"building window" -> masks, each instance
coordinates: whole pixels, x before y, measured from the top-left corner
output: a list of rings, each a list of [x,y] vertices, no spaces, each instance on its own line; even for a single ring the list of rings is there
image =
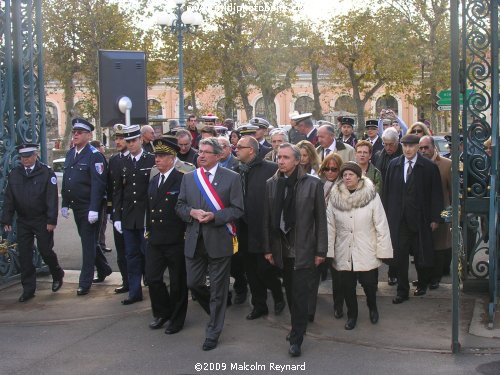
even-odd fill
[[[148,117],[151,118],[158,118],[163,116],[163,113],[161,104],[158,100],[154,99],[148,99],[147,103],[148,105]]]
[[[339,97],[338,97],[335,103],[334,111],[344,112],[344,115],[348,113],[353,115],[357,113],[356,104],[353,98],[347,95],[343,95]]]
[[[393,110],[397,115],[398,111],[398,103],[396,99],[396,98],[391,95],[386,95],[379,97],[376,102],[376,112],[377,116],[378,116],[381,110],[384,109],[389,109]]]
[[[257,117],[265,118],[266,117],[265,112],[264,98],[259,98],[256,103],[254,109],[254,116]],[[276,106],[274,102],[273,101],[272,105],[274,113],[276,113]]]
[[[299,112],[300,113],[312,113],[314,110],[314,100],[308,96],[300,96],[295,102],[294,106],[294,110]]]

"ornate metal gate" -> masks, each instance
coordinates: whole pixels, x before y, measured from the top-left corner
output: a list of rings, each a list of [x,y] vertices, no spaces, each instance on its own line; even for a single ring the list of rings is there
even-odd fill
[[[498,151],[499,103],[498,14],[499,0],[452,0],[450,12],[451,17],[452,99],[452,128],[454,189],[453,194],[453,231],[454,269],[458,271],[459,260],[463,260],[462,277],[489,278],[489,301],[488,305],[489,327],[493,327],[498,295],[498,265],[500,253],[497,247],[499,231],[498,217],[499,213],[498,170],[499,155]],[[453,335],[453,350],[457,352],[459,347],[458,340],[458,272],[454,272]],[[491,157],[486,153],[484,142],[491,137]],[[459,106],[459,96],[464,95],[462,110]],[[460,136],[463,136],[463,149],[459,150]],[[464,97],[467,89],[474,90],[470,96]],[[462,179],[459,174],[459,158],[461,163]],[[462,246],[465,249],[463,259],[460,257]],[[483,260],[476,260],[483,250]],[[461,233],[463,241],[459,239]]]
[[[41,157],[44,162],[47,158],[45,131],[45,99],[43,73],[41,0],[5,0],[0,2],[0,117],[2,121],[0,129],[0,208],[3,204],[3,194],[9,171],[18,163],[18,156],[14,146],[22,142],[35,142],[41,144]],[[17,253],[15,249],[7,246],[5,241],[0,246],[0,279],[10,276],[17,272]],[[15,234],[10,234],[8,240],[9,244],[15,241]]]

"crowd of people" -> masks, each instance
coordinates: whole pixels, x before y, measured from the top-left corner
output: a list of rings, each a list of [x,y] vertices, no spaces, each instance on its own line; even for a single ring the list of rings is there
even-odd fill
[[[440,219],[441,211],[451,203],[451,161],[439,155],[426,124],[418,122],[408,128],[392,111],[383,111],[379,119],[367,120],[364,140],[355,139],[353,117],[340,117],[336,127],[330,124],[314,126],[311,113],[293,114],[291,129],[272,128],[266,119],[256,117],[237,129],[230,120],[217,127],[215,116],[203,116],[203,127],[195,116],[188,116],[186,128],[176,128],[157,138],[150,126],[115,124],[114,135],[117,151],[109,160],[90,142],[94,126],[82,118],[73,119],[73,146],[66,155],[62,185],[61,215],[67,219],[71,210],[81,239],[82,263],[77,296],[88,295],[93,283],[102,283],[111,272],[100,237],[106,221],[112,222],[117,261],[123,283],[114,293],[127,295],[120,303],[128,305],[143,301],[143,285],[149,289],[153,320],[149,325],[152,330],[165,327],[165,334],[174,334],[183,329],[188,307],[188,291],[209,316],[203,350],[215,349],[222,331],[227,305],[245,303],[249,292],[252,309],[245,318],[251,321],[269,314],[268,289],[271,293],[274,314],[280,315],[288,304],[292,327],[287,337],[290,356],[299,356],[308,323],[314,321],[319,283],[331,274],[334,318],[342,319],[346,308],[345,330],[355,329],[358,317],[356,287],[358,280],[365,292],[371,324],[379,321],[376,296],[379,279],[396,286],[393,304],[404,303],[410,297],[409,264],[412,255],[418,275],[413,293],[417,297],[439,287],[440,279],[449,267],[451,250],[450,226]],[[19,301],[25,302],[34,297],[36,286],[35,270],[31,261],[34,240],[53,277],[52,291],[56,292],[62,287],[64,273],[52,248],[58,213],[57,179],[51,169],[37,160],[38,144],[18,145],[21,164],[10,172],[1,219],[6,231],[12,230],[13,218],[17,212],[17,233],[23,291]],[[382,262],[389,265],[387,279],[378,275]],[[168,288],[163,279],[167,268],[170,280]],[[230,276],[235,280],[231,291]]]

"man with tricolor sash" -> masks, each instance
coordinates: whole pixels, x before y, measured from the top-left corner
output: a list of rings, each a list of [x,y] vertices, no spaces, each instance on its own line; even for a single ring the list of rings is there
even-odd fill
[[[187,223],[186,230],[184,251],[186,260],[187,284],[202,307],[210,316],[206,331],[206,338],[202,347],[205,351],[214,349],[217,345],[223,327],[230,279],[230,267],[236,233],[235,221],[244,214],[243,196],[240,177],[237,173],[218,165],[222,149],[216,138],[206,138],[199,141],[198,169],[186,174],[183,179],[175,212]],[[207,272],[210,280],[210,287],[205,284]]]

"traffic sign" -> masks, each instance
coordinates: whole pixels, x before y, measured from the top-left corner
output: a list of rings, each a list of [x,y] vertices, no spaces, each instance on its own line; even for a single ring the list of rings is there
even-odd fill
[[[441,90],[437,95],[439,99],[436,105],[445,107],[446,106],[451,106],[451,90]],[[474,93],[474,89],[467,89],[466,92],[467,97]],[[464,100],[463,99],[463,95],[461,94],[459,98],[459,105],[463,105]]]
[[[451,105],[441,105],[439,106],[438,107],[438,111],[451,111]],[[462,104],[459,106],[460,110],[463,110],[463,106]]]

